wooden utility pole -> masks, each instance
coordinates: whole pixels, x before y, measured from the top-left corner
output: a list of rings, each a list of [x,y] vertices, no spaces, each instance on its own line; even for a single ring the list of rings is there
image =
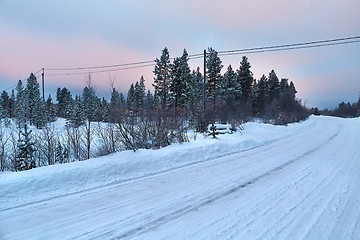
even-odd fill
[[[45,102],[44,91],[44,68],[42,68],[42,94],[43,102]]]
[[[204,113],[205,115],[206,103],[206,53],[207,55],[206,50],[205,48],[204,53],[204,70],[203,68],[204,74],[203,73],[204,77],[203,90],[203,95]]]

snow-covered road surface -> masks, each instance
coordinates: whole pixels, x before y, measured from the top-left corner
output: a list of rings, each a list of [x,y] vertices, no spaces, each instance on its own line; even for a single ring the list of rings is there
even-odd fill
[[[360,119],[343,119],[323,117],[312,117],[309,123],[301,123],[304,127],[294,126],[274,128],[271,134],[284,136],[279,138],[274,137],[263,145],[241,151],[228,150],[228,154],[198,162],[177,167],[124,181],[113,181],[77,191],[67,191],[69,184],[56,183],[56,189],[45,189],[51,197],[27,196],[20,191],[6,195],[10,190],[3,190],[5,200],[0,204],[0,239],[277,239],[360,239]],[[202,158],[195,150],[193,158]],[[280,131],[288,131],[288,134],[282,135]]]

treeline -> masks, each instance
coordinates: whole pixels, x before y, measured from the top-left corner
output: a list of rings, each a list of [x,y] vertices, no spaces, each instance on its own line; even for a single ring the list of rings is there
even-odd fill
[[[359,95],[359,100],[356,102],[351,104],[350,102],[347,103],[343,102],[339,103],[337,107],[335,109],[331,110],[327,109],[321,110],[320,111],[317,109],[312,109],[312,112],[316,115],[336,116],[337,117],[347,118],[360,117],[360,97]]]
[[[1,92],[0,156],[1,170],[25,170],[40,166],[86,159],[128,149],[135,150],[142,148],[160,148],[175,142],[188,141],[187,133],[190,128],[202,133],[209,123],[225,122],[237,125],[254,118],[275,124],[285,124],[305,119],[309,112],[296,97],[296,89],[294,83],[285,78],[279,79],[274,70],[258,79],[254,79],[248,59],[244,55],[238,69],[228,66],[222,75],[223,64],[216,51],[211,48],[207,51],[205,81],[200,69],[191,70],[188,63],[189,58],[185,49],[182,55],[172,60],[166,47],[159,58],[155,60],[153,92],[146,89],[144,78],[131,85],[126,95],[113,88],[109,100],[98,97],[91,83],[91,75],[88,76],[88,84],[84,88],[81,95],[74,95],[66,88],[57,88],[55,104],[50,94],[45,101],[41,98],[39,83],[32,73],[25,83],[19,80],[15,90],[9,94],[5,91]],[[53,123],[59,118],[65,119],[65,130],[59,131]],[[9,132],[6,128],[13,128]]]

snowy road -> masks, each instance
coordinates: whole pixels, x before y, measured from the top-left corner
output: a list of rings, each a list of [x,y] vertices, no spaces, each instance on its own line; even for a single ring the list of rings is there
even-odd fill
[[[260,147],[229,154],[224,156],[133,180],[113,183],[71,193],[65,192],[57,197],[45,198],[41,200],[28,198],[25,205],[15,201],[0,207],[0,239],[277,239],[360,239],[360,119],[321,118],[317,118],[310,127],[297,130],[283,138],[271,141]]]

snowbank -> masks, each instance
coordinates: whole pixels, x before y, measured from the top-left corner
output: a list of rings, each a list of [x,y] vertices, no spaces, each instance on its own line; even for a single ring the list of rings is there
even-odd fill
[[[199,134],[196,139],[188,143],[176,144],[157,150],[140,150],[136,152],[130,151],[126,151],[98,158],[77,162],[48,166],[34,169],[22,172],[6,172],[0,173],[0,206],[5,206],[7,201],[18,201],[18,205],[26,204],[26,199],[39,200],[50,198],[66,193],[76,192],[91,188],[122,182],[129,181],[148,176],[169,171],[173,171],[179,168],[211,160],[222,156],[255,148],[277,140],[289,135],[300,134],[306,129],[316,126],[315,117],[312,116],[306,121],[285,126],[276,126],[268,124],[258,123],[245,123],[243,132],[235,132],[234,134],[220,135],[215,139],[211,137],[205,137]]]

